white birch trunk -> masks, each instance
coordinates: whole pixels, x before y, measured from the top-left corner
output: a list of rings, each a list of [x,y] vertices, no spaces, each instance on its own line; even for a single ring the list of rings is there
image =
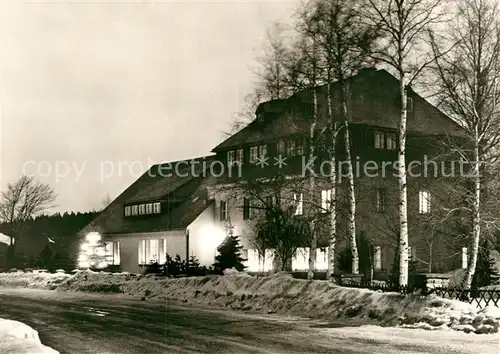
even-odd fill
[[[406,140],[407,116],[407,103],[406,80],[404,72],[400,72],[401,113],[398,138],[398,173],[399,195],[399,225],[400,229],[399,240],[399,285],[402,286],[408,285],[408,229],[407,206],[407,182],[405,154]]]
[[[356,201],[355,192],[354,175],[352,163],[350,140],[350,135],[348,119],[349,119],[348,112],[348,98],[347,89],[343,77],[340,80],[340,95],[342,102],[342,116],[343,114],[345,132],[344,137],[346,155],[348,182],[348,201],[349,205],[348,210],[348,223],[347,227],[348,231],[348,236],[352,257],[351,272],[354,274],[359,274],[359,256],[356,238]]]
[[[308,275],[308,279],[313,279],[315,270],[316,258],[317,240],[316,229],[313,210],[313,205],[315,194],[315,177],[313,173],[309,177],[309,192],[310,204],[308,208],[308,211],[310,219],[311,241],[309,253]],[[309,161],[314,161],[315,153],[315,132],[318,114],[318,107],[317,91],[316,87],[313,87],[313,114],[312,121],[310,127],[310,133],[309,138],[310,142],[309,155]]]
[[[475,126],[474,137],[474,159],[475,161],[473,173],[474,185],[474,199],[472,207],[473,215],[473,228],[470,251],[468,258],[468,264],[463,283],[463,287],[467,289],[471,288],[472,283],[475,272],[478,254],[479,245],[481,228],[480,224],[481,222],[480,206],[481,190],[480,163],[478,126],[476,122]]]
[[[333,122],[332,110],[331,84],[329,79],[328,88],[328,115],[329,123],[333,128],[331,129],[332,137],[331,146],[328,148],[331,166],[330,177],[331,192],[329,208],[330,215],[329,224],[330,230],[329,230],[328,253],[328,267],[326,277],[328,281],[333,277],[335,270],[336,233],[337,231],[336,225],[337,221],[336,207],[337,195],[336,185],[337,187],[336,154],[337,130],[336,123]]]
[[[351,156],[350,147],[350,138],[349,125],[346,118],[345,125],[345,138],[346,158],[348,165],[348,189],[349,203],[348,226],[348,235],[351,249],[352,257],[352,265],[351,272],[354,274],[359,274],[359,257],[356,238],[356,228],[355,224],[356,220],[356,199],[355,194],[354,175]],[[345,101],[343,105],[346,105]]]

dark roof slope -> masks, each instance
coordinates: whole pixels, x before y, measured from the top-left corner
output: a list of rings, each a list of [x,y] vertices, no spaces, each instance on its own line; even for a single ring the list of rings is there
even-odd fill
[[[385,70],[366,69],[349,79],[352,95],[350,110],[351,114],[350,118],[351,124],[365,124],[388,128],[397,128],[399,121],[399,108],[398,103],[399,89],[398,80],[391,74]],[[244,128],[219,144],[211,151],[215,152],[238,147],[246,144],[275,139],[294,134],[307,134],[309,130],[309,122],[303,112],[295,113],[294,108],[301,105],[312,110],[312,89],[305,89],[285,100],[275,100],[262,103],[257,107],[257,112],[264,110],[273,114],[264,122],[253,121]],[[433,135],[446,135],[463,136],[464,132],[459,125],[446,115],[413,91],[411,95],[414,99],[414,114],[408,114],[407,126],[408,132]],[[326,121],[327,115],[326,85],[318,86],[319,119],[317,129],[322,129]],[[337,104],[334,108],[334,115],[339,118],[340,108]],[[335,83],[333,83],[333,103],[340,102],[335,96]],[[282,114],[276,114],[279,110]]]
[[[205,172],[215,156],[211,155],[188,160],[183,160],[154,165],[122,193],[88,225],[78,233],[82,235],[90,231],[98,231],[104,234],[109,233],[142,232],[151,232],[174,229],[185,228],[208,206],[206,187],[215,181]],[[124,218],[124,204],[147,201],[160,201],[165,200],[172,194],[178,203],[168,212],[158,215]],[[195,202],[190,202],[196,196],[198,197]],[[176,194],[177,190],[182,192]],[[190,212],[185,213],[186,209]]]

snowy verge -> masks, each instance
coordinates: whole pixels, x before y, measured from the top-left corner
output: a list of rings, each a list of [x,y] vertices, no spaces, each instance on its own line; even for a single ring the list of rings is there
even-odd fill
[[[193,305],[223,307],[238,310],[274,313],[328,320],[350,319],[373,324],[431,329],[452,329],[465,332],[484,333],[497,333],[500,326],[500,310],[495,308],[480,309],[472,305],[457,301],[431,296],[426,297],[415,295],[404,296],[396,293],[385,293],[362,289],[340,287],[325,281],[311,281],[292,278],[289,274],[281,273],[266,277],[253,277],[245,273],[228,273],[223,276],[212,276],[169,279],[150,275],[144,276],[129,274],[98,273],[89,271],[84,271],[73,275],[58,286],[58,290],[110,293],[119,293],[146,298],[166,299],[179,301]]]
[[[47,289],[52,290],[56,288],[58,284],[59,284],[71,276],[69,274],[59,273],[45,273],[27,272],[17,271],[19,272],[0,273],[0,286],[11,287],[36,288],[37,289]]]
[[[43,345],[39,339],[38,332],[29,326],[21,322],[10,320],[0,318],[0,353],[5,354],[9,353],[24,354],[57,354],[60,353],[51,348]]]

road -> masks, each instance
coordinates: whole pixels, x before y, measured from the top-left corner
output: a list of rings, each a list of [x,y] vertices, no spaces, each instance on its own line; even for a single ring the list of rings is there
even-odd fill
[[[462,333],[379,328],[375,327],[339,328],[339,324],[328,324],[302,319],[241,313],[212,309],[192,308],[168,302],[143,301],[112,295],[96,295],[38,290],[0,288],[0,317],[24,322],[37,330],[42,343],[63,353],[219,353],[420,353],[496,353],[498,349],[498,337],[491,336],[466,335]]]

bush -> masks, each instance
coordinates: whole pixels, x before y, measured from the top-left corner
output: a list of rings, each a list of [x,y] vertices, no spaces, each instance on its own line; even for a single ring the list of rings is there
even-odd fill
[[[490,251],[493,247],[486,239],[482,244],[478,251],[478,257],[476,267],[472,284],[472,288],[477,288],[489,285],[491,284],[491,275],[498,275],[495,265],[495,260],[491,256],[491,251]]]
[[[176,277],[181,275],[190,276],[204,276],[213,273],[213,269],[205,266],[201,266],[198,259],[193,256],[187,261],[181,259],[180,255],[177,254],[174,258],[167,254],[166,257],[166,261],[163,265],[157,262],[147,265],[144,271],[145,274],[153,274],[171,277]]]
[[[338,253],[337,264],[337,268],[340,273],[350,273],[352,268],[352,253],[350,248],[344,248]]]
[[[157,262],[153,262],[155,263],[148,264],[145,269],[144,273],[147,274],[159,274],[159,275],[163,273],[163,267]]]

